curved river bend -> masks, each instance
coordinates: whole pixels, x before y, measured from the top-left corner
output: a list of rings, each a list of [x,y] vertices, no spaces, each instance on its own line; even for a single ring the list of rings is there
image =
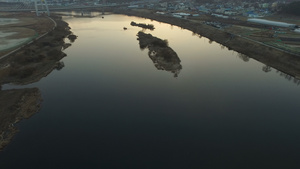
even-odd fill
[[[0,155],[0,169],[26,168],[30,169],[103,168],[239,168],[293,168],[300,165],[298,157],[300,156],[300,122],[299,105],[300,92],[298,82],[290,77],[243,55],[227,49],[216,43],[175,26],[140,18],[121,15],[105,15],[103,19],[99,17],[89,18],[81,18],[65,17],[77,39],[72,45],[64,51],[67,55],[63,60],[65,67],[59,71],[55,71],[40,81],[25,87],[38,87],[41,91],[44,99],[40,113],[18,124],[21,131]],[[149,49],[140,49],[137,33],[143,28],[129,26],[130,22],[154,24],[155,30],[143,30],[155,37],[168,40],[168,44],[178,54],[179,62],[161,62],[160,58],[150,58],[148,54]],[[7,85],[3,89],[19,87]]]

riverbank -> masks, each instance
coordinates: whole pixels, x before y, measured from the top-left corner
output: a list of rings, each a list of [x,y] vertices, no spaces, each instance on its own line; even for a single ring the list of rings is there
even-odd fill
[[[70,42],[73,42],[76,36],[72,34],[68,25],[66,22],[62,21],[61,17],[52,16],[52,18],[48,18],[48,21],[52,22],[53,26],[46,28],[38,34],[43,33],[39,38],[34,40],[28,44],[24,46],[19,50],[0,60],[0,84],[12,83],[17,84],[28,84],[39,80],[47,75],[54,69],[59,69],[63,67],[63,63],[60,62],[61,59],[67,55],[62,51],[72,44],[68,42],[65,42],[65,38],[69,37],[71,38]]]
[[[55,69],[62,69],[64,65],[60,60],[67,55],[62,51],[72,44],[78,36],[73,35],[67,23],[63,21],[61,17],[53,16],[51,18],[43,17],[37,18],[33,17],[30,23],[24,28],[34,30],[41,36],[39,36],[17,50],[6,56],[0,59],[0,151],[11,141],[13,137],[19,130],[13,125],[24,119],[29,118],[30,117],[39,111],[42,98],[41,99],[41,94],[38,88],[26,89],[1,90],[1,85],[9,83],[23,85],[39,81],[42,78],[46,76]],[[49,25],[39,26],[35,26],[41,21],[45,21]],[[11,27],[16,27],[11,25],[4,28],[7,30]],[[16,35],[26,35],[26,31]],[[24,23],[15,23],[22,27]],[[69,38],[70,43],[64,41]]]
[[[14,135],[18,132],[18,128],[14,125],[23,119],[27,119],[39,111],[41,102],[42,100],[40,91],[36,88],[31,88],[33,89],[16,89],[10,90],[0,91],[0,151],[11,141]]]
[[[195,33],[205,37],[222,45],[227,47],[229,50],[233,50],[246,55],[258,61],[290,75],[298,79],[300,78],[300,57],[274,48],[240,36],[232,36],[232,34],[225,31],[221,29],[218,29],[213,27],[194,20],[185,19],[177,18],[165,15],[157,14],[155,12],[146,10],[139,10],[119,9],[115,9],[114,12],[115,13],[146,18],[178,26],[182,28],[187,29]]]
[[[27,44],[29,42],[50,31],[55,27],[55,24],[50,18],[46,17],[38,17],[33,13],[25,13],[21,12],[19,13],[0,13],[1,26],[0,31],[1,42],[0,43],[0,58],[4,57],[3,56],[3,55],[8,54],[13,50],[17,48]]]

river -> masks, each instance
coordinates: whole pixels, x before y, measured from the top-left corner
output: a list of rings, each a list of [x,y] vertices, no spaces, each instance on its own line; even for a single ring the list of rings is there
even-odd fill
[[[68,55],[63,60],[65,67],[60,70],[56,70],[38,82],[25,86],[5,85],[2,90],[13,88],[37,87],[42,91],[43,102],[40,112],[29,119],[18,124],[20,131],[0,155],[0,169],[44,169],[143,168],[208,168],[250,168],[296,168],[300,166],[299,158],[300,154],[300,124],[299,103],[300,93],[299,82],[289,76],[210,40],[178,27],[141,18],[110,14],[91,18],[75,17],[65,17],[64,20],[69,23],[72,32],[79,37],[64,52]],[[153,24],[156,29],[143,31],[168,42],[169,46],[177,53],[180,63],[168,62],[163,66],[159,60],[151,59],[148,55],[148,49],[140,49],[137,33],[143,28],[129,26],[131,22]]]

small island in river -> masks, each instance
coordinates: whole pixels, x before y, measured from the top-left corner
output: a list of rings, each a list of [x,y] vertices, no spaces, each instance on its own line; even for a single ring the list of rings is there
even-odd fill
[[[154,29],[154,25],[150,24],[138,23],[136,23],[132,21],[130,24],[132,26],[136,26],[146,29],[154,30],[155,28]]]
[[[182,70],[182,65],[180,64],[181,60],[179,58],[177,54],[173,49],[168,46],[168,42],[167,40],[163,40],[153,36],[151,34],[147,34],[141,31],[137,34],[140,47],[142,49],[148,48],[148,55],[153,62],[155,66],[158,70],[163,70],[172,72],[174,75],[174,77],[177,77],[180,72],[181,68]]]
[[[157,13],[153,10],[141,9],[125,9],[119,8],[114,10],[115,13],[123,14],[131,16],[136,16],[170,24],[175,25],[180,27],[191,31],[201,37],[203,36],[207,38],[212,42],[214,41],[231,50],[236,51],[267,65],[287,74],[297,79],[300,79],[300,59],[299,54],[292,53],[283,49],[280,49],[273,46],[267,45],[262,41],[270,41],[270,37],[264,38],[256,38],[252,41],[251,37],[238,35],[241,33],[245,33],[245,27],[249,30],[255,29],[261,29],[262,33],[266,29],[265,26],[251,23],[245,21],[219,18],[213,16],[205,15],[201,17],[187,19],[174,17],[171,15],[164,15]],[[209,22],[215,22],[224,23],[227,25],[233,25],[230,27],[219,28],[206,24]],[[277,42],[273,36],[272,40]],[[244,29],[240,29],[241,26]],[[261,34],[265,35],[266,33]]]

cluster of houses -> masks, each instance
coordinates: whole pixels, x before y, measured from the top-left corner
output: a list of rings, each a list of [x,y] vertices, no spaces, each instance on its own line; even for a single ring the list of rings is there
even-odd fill
[[[210,13],[223,14],[229,16],[233,16],[240,15],[250,17],[258,17],[268,15],[278,10],[280,2],[274,2],[263,3],[255,2],[238,2],[240,3],[234,2],[229,2],[222,4],[206,4],[199,6],[199,11],[206,13]]]
[[[152,1],[152,3],[147,2],[138,4],[132,4],[127,7],[130,8],[143,8],[154,9],[161,12],[183,12],[193,14],[197,13],[199,14],[203,13],[208,14],[212,14],[230,16],[236,16],[240,15],[248,17],[259,17],[269,15],[274,12],[280,9],[280,4],[284,4],[288,2],[284,1],[264,2],[249,2],[247,1],[243,2],[241,1],[223,2],[219,0],[212,1],[209,3],[200,4],[190,0],[179,0],[177,1],[163,1],[165,2],[157,1],[156,3]]]
[[[287,3],[291,0],[279,0],[281,1],[274,0],[273,2],[261,0],[257,0],[257,2],[249,1],[242,1],[234,0],[225,2],[221,0],[212,0],[208,3],[198,3],[202,1],[198,0],[149,0],[131,1],[127,2],[122,0],[120,0],[118,4],[118,0],[46,0],[48,4],[69,5],[75,4],[88,5],[115,4],[113,5],[127,5],[128,8],[144,8],[151,9],[165,13],[181,13],[181,17],[186,17],[186,13],[193,15],[201,14],[203,13],[208,14],[212,14],[223,17],[230,16],[236,16],[240,15],[248,17],[257,17],[269,15],[274,12],[278,10],[281,4]],[[0,0],[0,2],[32,2],[36,0]],[[178,17],[178,14],[176,14],[173,16]],[[45,1],[43,0],[37,0],[40,1]]]
[[[177,1],[168,1],[153,3],[135,4],[128,7],[131,8],[146,8],[156,10],[156,14],[167,15],[171,15],[178,18],[185,18],[198,16],[202,14],[208,14],[212,16],[221,18],[226,19],[230,18],[234,19],[238,18],[235,16],[244,16],[250,18],[257,18],[267,16],[279,10],[281,5],[289,2],[284,1],[262,2],[264,1],[254,2],[244,1],[246,2],[238,1],[233,1],[223,2],[220,0],[213,0],[209,3],[204,3],[200,4],[190,0],[179,0]],[[261,19],[248,19],[248,22],[250,22],[277,27],[282,27],[291,29],[295,30],[299,30],[299,26],[294,24],[290,24],[281,22],[274,22]],[[229,25],[218,22],[205,22],[205,24],[218,28],[223,28]]]

